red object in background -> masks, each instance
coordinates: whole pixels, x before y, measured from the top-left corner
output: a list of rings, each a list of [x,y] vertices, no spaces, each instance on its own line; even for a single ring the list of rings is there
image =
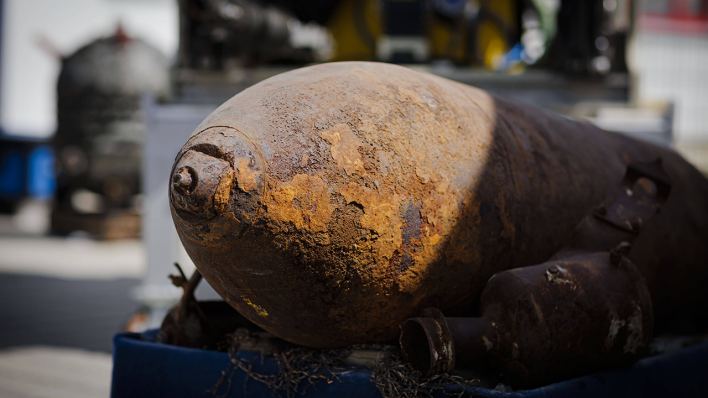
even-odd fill
[[[690,18],[702,17],[705,19],[708,15],[708,1],[704,0],[667,0],[666,2],[668,6],[668,16],[675,18]]]
[[[645,6],[638,18],[638,27],[640,31],[651,32],[660,32],[693,35],[708,35],[708,0],[666,0],[662,1],[654,1],[645,3]]]

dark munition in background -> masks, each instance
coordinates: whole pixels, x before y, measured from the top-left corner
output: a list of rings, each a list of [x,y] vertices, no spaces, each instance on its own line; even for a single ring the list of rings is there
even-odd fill
[[[671,197],[637,240],[629,257],[647,281],[659,329],[688,325],[682,317],[705,305],[708,250],[708,181],[674,152],[492,96],[484,91],[398,66],[372,63],[336,63],[309,67],[279,75],[247,89],[222,105],[199,126],[177,156],[171,177],[170,200],[173,217],[182,243],[207,281],[239,312],[271,333],[295,343],[313,347],[340,347],[355,343],[392,340],[398,335],[400,323],[427,307],[438,307],[448,316],[470,316],[488,279],[498,271],[543,263],[565,244],[583,215],[616,187],[629,163],[661,160],[672,181]]]

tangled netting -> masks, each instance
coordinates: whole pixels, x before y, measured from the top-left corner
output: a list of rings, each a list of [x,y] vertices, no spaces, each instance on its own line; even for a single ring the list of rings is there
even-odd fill
[[[371,344],[351,346],[345,349],[329,350],[319,350],[300,347],[292,347],[271,354],[278,363],[278,372],[273,374],[263,374],[255,372],[250,362],[236,356],[236,352],[243,343],[253,338],[250,334],[238,334],[230,335],[229,353],[233,367],[229,370],[223,371],[221,377],[209,391],[214,395],[226,382],[226,393],[220,397],[228,395],[232,388],[232,380],[236,371],[241,370],[254,380],[264,384],[275,392],[284,393],[289,397],[304,395],[309,387],[320,382],[331,383],[339,380],[339,376],[353,371],[352,366],[345,363],[345,359],[355,350],[373,350],[387,353],[384,359],[375,361],[371,378],[371,382],[375,384],[384,398],[401,397],[405,398],[420,397],[432,397],[434,393],[440,392],[448,396],[463,397],[467,387],[482,387],[480,379],[474,378],[470,379],[455,375],[441,375],[425,378],[409,364],[403,361],[398,347],[391,345]],[[450,388],[451,384],[459,388]]]

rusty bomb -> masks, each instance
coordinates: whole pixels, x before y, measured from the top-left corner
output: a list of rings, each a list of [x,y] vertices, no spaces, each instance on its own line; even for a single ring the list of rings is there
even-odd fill
[[[246,89],[226,102],[201,123],[176,157],[169,193],[172,214],[180,239],[205,279],[232,307],[266,330],[293,343],[320,348],[396,339],[401,322],[428,307],[440,308],[447,316],[473,316],[487,280],[496,272],[545,262],[564,245],[580,220],[617,185],[629,163],[661,160],[673,183],[672,195],[635,243],[630,258],[646,280],[653,303],[657,329],[671,329],[687,323],[678,320],[707,303],[708,181],[675,152],[497,97],[479,89],[406,68],[387,64],[352,62],[311,66],[279,75]]]

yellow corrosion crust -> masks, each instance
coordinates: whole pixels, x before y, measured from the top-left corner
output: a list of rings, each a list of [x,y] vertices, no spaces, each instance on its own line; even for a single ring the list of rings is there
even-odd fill
[[[230,172],[226,172],[221,178],[218,186],[216,191],[214,195],[214,206],[217,214],[221,214],[225,212],[227,208],[230,194],[230,190],[233,183],[234,177],[234,173]]]
[[[401,196],[394,194],[381,194],[375,191],[354,183],[350,183],[341,187],[339,191],[348,203],[356,203],[362,206],[364,214],[358,222],[362,228],[368,229],[374,232],[378,235],[375,245],[375,247],[382,257],[389,259],[394,251],[400,247],[402,243],[402,224],[398,213],[401,200]]]
[[[298,174],[288,183],[269,191],[267,205],[269,218],[276,222],[292,223],[298,229],[305,229],[315,232],[325,231],[327,224],[330,220],[332,209],[329,201],[328,186],[321,178],[304,174]]]
[[[254,170],[249,166],[255,161],[248,157],[238,157],[235,162],[236,167],[235,168],[236,179],[238,186],[242,191],[247,193],[257,189],[258,185],[258,179],[261,174],[259,170]]]
[[[339,167],[345,170],[348,175],[352,175],[356,173],[362,175],[366,175],[366,171],[364,165],[361,155],[358,150],[361,145],[360,141],[354,134],[349,126],[345,124],[338,124],[333,127],[321,133],[321,137],[331,145],[331,153],[333,158]]]
[[[261,316],[267,316],[269,315],[267,311],[260,306],[251,302],[248,298],[242,296],[242,300],[256,311],[257,314]]]

